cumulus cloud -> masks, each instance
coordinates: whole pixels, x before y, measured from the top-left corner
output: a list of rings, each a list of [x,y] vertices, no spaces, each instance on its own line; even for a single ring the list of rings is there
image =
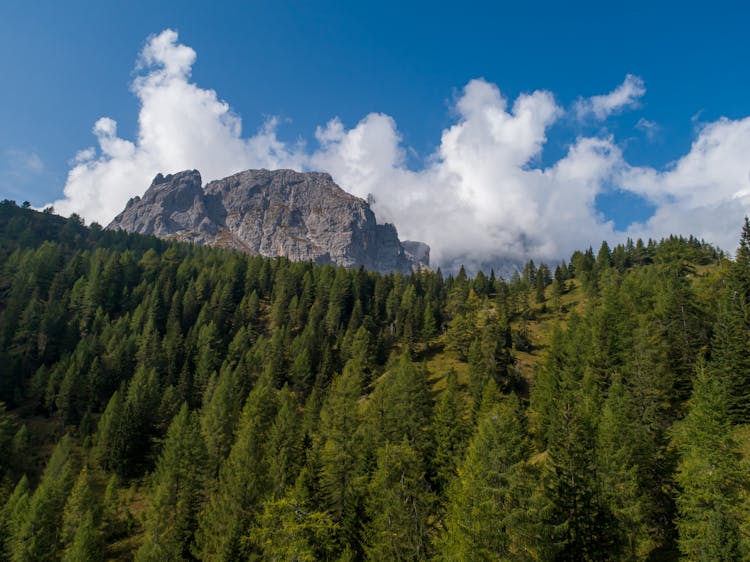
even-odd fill
[[[417,170],[406,165],[407,147],[393,117],[380,113],[371,113],[349,128],[336,117],[315,131],[316,147],[281,142],[276,135],[277,121],[270,119],[253,135],[243,136],[241,118],[212,90],[200,88],[189,78],[197,53],[178,42],[177,33],[167,30],[149,39],[139,57],[133,91],[140,101],[139,128],[135,141],[119,137],[115,120],[103,116],[93,127],[98,146],[80,151],[73,160],[65,189],[65,198],[53,204],[62,213],[74,212],[106,224],[134,194],[142,194],[156,173],[198,168],[206,182],[251,167],[327,170],[343,188],[363,198],[370,197],[377,219],[395,223],[402,239],[422,240],[431,245],[433,262],[451,270],[463,262],[473,269],[507,260],[539,259],[555,260],[603,239],[616,242],[627,236],[660,236],[672,233],[692,233],[728,248],[734,247],[741,218],[750,206],[747,155],[750,151],[750,119],[735,121],[725,119],[703,126],[688,154],[664,170],[629,165],[614,136],[579,137],[573,140],[562,157],[546,167],[540,164],[549,129],[567,113],[550,92],[538,90],[510,100],[493,84],[479,78],[466,84],[455,102],[456,121],[443,131],[435,150]],[[654,217],[621,233],[596,210],[596,197],[610,188],[637,193],[656,206]],[[608,94],[578,101],[571,110],[575,116],[601,119],[635,105],[646,90],[641,79],[629,74],[623,83]]]
[[[632,226],[633,233],[653,236],[663,236],[673,233],[694,233],[727,249],[733,249],[737,242],[739,226],[744,215],[750,211],[750,117],[738,120],[722,119],[705,125],[699,132],[688,153],[663,171],[645,167],[634,167],[624,170],[620,178],[623,187],[656,203],[656,212],[646,223]]]
[[[619,152],[610,139],[578,139],[566,156],[551,168],[543,170],[529,166],[540,156],[546,139],[546,131],[563,113],[549,92],[540,91],[519,96],[510,108],[497,87],[482,80],[473,80],[467,84],[457,102],[458,122],[443,132],[439,148],[421,171],[406,169],[400,135],[392,118],[381,114],[370,114],[348,132],[336,119],[316,133],[322,148],[311,156],[312,167],[328,170],[343,185],[359,196],[374,195],[373,207],[378,217],[396,223],[402,238],[427,241],[432,247],[435,261],[449,268],[464,263],[475,267],[505,258],[522,259],[530,255],[551,259],[590,240],[612,235],[612,225],[598,219],[594,210],[594,200],[600,184],[610,175]]]
[[[252,167],[298,167],[302,164],[296,154],[296,147],[289,147],[276,138],[277,121],[271,119],[253,136],[243,139],[241,118],[212,90],[200,88],[189,80],[196,54],[194,50],[177,42],[177,33],[169,29],[149,38],[138,59],[137,68],[141,73],[133,82],[132,88],[140,103],[138,136],[135,141],[120,138],[117,133],[117,122],[108,117],[99,118],[92,129],[98,145],[78,152],[64,188],[64,198],[53,203],[58,212],[65,214],[75,212],[90,220],[106,224],[123,208],[130,197],[142,193],[158,172],[173,172],[185,169],[199,169],[205,178],[213,179]]]
[[[600,95],[596,95],[589,98],[579,100],[574,106],[577,116],[582,119],[592,116],[599,120],[604,120],[612,114],[616,114],[628,108],[632,108],[637,106],[641,97],[646,93],[645,84],[641,78],[631,74],[627,74],[622,84],[608,94]]]

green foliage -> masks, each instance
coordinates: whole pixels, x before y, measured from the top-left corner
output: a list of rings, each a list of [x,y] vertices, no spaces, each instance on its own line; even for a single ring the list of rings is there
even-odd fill
[[[249,396],[242,412],[236,440],[226,460],[221,467],[217,483],[212,487],[199,518],[199,528],[197,534],[198,557],[205,560],[234,560],[249,554],[241,537],[254,522],[261,503],[271,488],[271,476],[269,472],[265,445],[277,412],[277,392],[264,381],[259,383]]]
[[[19,534],[20,529],[26,515],[30,498],[29,483],[28,478],[24,475],[19,481],[0,512],[0,547],[2,547],[2,559],[9,560],[13,554],[15,537]]]
[[[78,525],[74,536],[70,545],[66,550],[63,557],[63,562],[97,562],[104,559],[103,552],[103,543],[100,531],[96,528],[94,514],[90,510],[85,512]]]
[[[399,560],[612,560],[675,559],[718,560],[747,558],[747,445],[742,437],[750,420],[750,223],[745,222],[734,262],[694,237],[634,241],[577,252],[554,269],[530,261],[508,280],[479,272],[472,280],[465,269],[445,278],[440,271],[389,275],[275,259],[109,231],[2,201],[0,211],[0,447],[0,507],[0,560],[94,560],[108,556],[146,560]],[[54,441],[68,429],[73,437],[64,438],[39,474]]]
[[[458,389],[455,371],[451,371],[446,375],[447,385],[435,407],[433,423],[435,447],[433,460],[434,480],[436,486],[439,491],[445,490],[456,474],[457,465],[462,457],[468,435],[468,427],[465,401]]]
[[[338,523],[343,543],[348,544],[352,550],[357,550],[360,540],[360,524],[358,520],[363,494],[362,473],[360,462],[364,455],[362,444],[356,434],[360,426],[359,401],[363,392],[363,384],[360,364],[355,361],[349,361],[345,367],[343,373],[334,379],[328,395],[320,413],[320,429],[321,441],[319,453],[320,461],[320,482],[321,504],[332,516],[334,521]]]
[[[433,499],[424,476],[424,469],[419,453],[405,440],[399,444],[386,443],[377,453],[377,466],[369,486],[369,500],[367,506],[367,513],[371,520],[368,527],[366,552],[367,560],[425,560],[428,555],[428,530],[427,521]]]
[[[101,513],[99,502],[99,498],[92,488],[92,480],[88,468],[84,466],[79,473],[65,504],[62,520],[61,538],[64,545],[70,545],[73,543],[79,527],[87,513],[98,520]]]
[[[265,503],[257,525],[252,531],[248,539],[254,543],[259,551],[263,561],[284,562],[292,560],[300,562],[313,562],[319,560],[336,560],[339,549],[336,539],[339,533],[338,526],[327,513],[315,510],[300,498],[297,490],[291,490],[286,496]]]
[[[73,481],[70,438],[66,435],[56,447],[45,469],[40,483],[28,500],[28,505],[24,513],[18,513],[18,519],[13,522],[13,533],[10,539],[11,547],[11,557],[12,562],[57,560],[60,553],[60,536],[63,509]]]
[[[182,560],[190,556],[194,549],[194,533],[198,525],[198,517],[204,489],[207,455],[201,435],[198,413],[189,411],[184,403],[169,428],[165,442],[154,473],[149,507],[145,523],[145,540],[134,558],[138,561],[152,561]]]
[[[689,412],[685,419],[675,426],[674,440],[681,457],[675,476],[680,489],[677,499],[678,517],[676,522],[679,535],[679,548],[686,559],[703,561],[714,560],[744,560],[750,552],[748,543],[741,530],[749,515],[744,499],[750,488],[750,474],[746,463],[741,461],[737,445],[732,436],[731,424],[727,404],[727,392],[721,381],[707,369],[699,367],[695,377]]]
[[[449,491],[444,533],[439,542],[440,560],[548,560],[551,552],[550,538],[551,528],[546,524],[551,506],[542,493],[541,474],[538,468],[529,463],[529,442],[518,401],[514,398],[509,398],[494,406],[481,417],[477,430],[468,448],[465,458]]]
[[[407,353],[392,362],[389,370],[376,387],[369,399],[364,424],[368,427],[366,438],[371,440],[371,446],[377,448],[388,442],[399,443],[405,438],[412,447],[425,456],[430,453],[432,442],[431,432],[432,400],[431,391],[424,370],[412,361]]]

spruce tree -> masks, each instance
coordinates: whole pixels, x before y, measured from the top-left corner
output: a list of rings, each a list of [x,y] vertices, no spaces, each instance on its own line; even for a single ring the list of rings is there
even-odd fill
[[[425,560],[428,556],[428,520],[434,500],[424,476],[424,467],[418,452],[404,439],[402,443],[386,443],[377,453],[377,466],[369,486],[367,513],[370,519],[367,529],[366,558],[374,561],[389,560],[412,561]]]
[[[241,537],[252,526],[262,501],[270,490],[270,478],[267,460],[264,455],[266,441],[277,411],[276,392],[267,378],[260,380],[247,399],[241,417],[235,440],[228,457],[221,467],[217,482],[209,488],[210,492],[199,518],[199,528],[196,534],[198,558],[208,561],[231,561],[250,555]]]
[[[432,427],[433,426],[435,446],[432,463],[436,488],[440,492],[444,491],[456,474],[457,465],[462,457],[468,434],[466,410],[466,402],[463,394],[459,392],[456,377],[456,372],[452,369],[446,376],[447,384],[436,404]]]
[[[59,556],[60,535],[63,509],[73,481],[73,476],[70,456],[71,440],[67,434],[58,444],[48,462],[39,485],[31,496],[27,511],[23,514],[12,538],[12,549],[11,561],[16,562],[40,562],[56,560]]]
[[[506,560],[548,560],[551,552],[550,541],[551,530],[544,522],[549,517],[550,503],[544,498],[540,484],[542,475],[538,468],[528,462],[530,451],[527,435],[517,399],[511,395],[495,405],[482,415],[477,429],[458,471],[459,476],[453,483],[449,491],[445,530],[439,542],[440,560],[453,561],[473,560],[477,561]]]
[[[104,544],[100,532],[95,523],[95,517],[92,511],[88,510],[83,515],[77,527],[71,543],[65,551],[62,560],[65,562],[98,562],[104,560]]]
[[[700,365],[695,376],[688,414],[674,429],[674,442],[680,454],[676,475],[676,480],[680,488],[677,497],[678,518],[676,522],[679,535],[679,548],[686,559],[700,561],[730,561],[747,559],[750,554],[749,546],[740,529],[749,516],[743,499],[750,488],[750,475],[746,466],[742,461],[738,446],[733,437],[726,390],[720,379]]]
[[[194,551],[194,533],[198,524],[198,515],[203,496],[206,467],[206,451],[201,435],[197,412],[190,411],[184,403],[170,426],[154,474],[150,502],[145,521],[145,540],[134,558],[138,561],[182,560],[190,557]]]

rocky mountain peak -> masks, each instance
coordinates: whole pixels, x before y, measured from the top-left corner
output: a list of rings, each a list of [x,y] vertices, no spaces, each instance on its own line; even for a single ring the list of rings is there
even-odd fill
[[[360,267],[382,272],[400,271],[405,273],[429,265],[429,247],[422,243],[410,242],[402,245],[393,224],[378,224],[367,202],[342,190],[327,173],[261,169],[244,171],[202,186],[201,174],[195,169],[168,175],[158,174],[143,196],[133,198],[108,227],[161,237],[234,248],[270,257],[283,256],[293,260],[311,260],[320,264],[330,263],[347,267]]]

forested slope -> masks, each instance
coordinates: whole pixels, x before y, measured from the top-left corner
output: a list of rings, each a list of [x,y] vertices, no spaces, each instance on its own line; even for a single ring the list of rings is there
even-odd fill
[[[739,560],[748,558],[748,425],[750,414],[750,228],[746,222],[735,261],[696,239],[673,238],[577,252],[554,270],[531,263],[509,281],[485,274],[444,276],[439,272],[387,275],[266,258],[84,227],[76,217],[68,219],[0,203],[0,467],[0,559],[17,560],[494,560]]]

